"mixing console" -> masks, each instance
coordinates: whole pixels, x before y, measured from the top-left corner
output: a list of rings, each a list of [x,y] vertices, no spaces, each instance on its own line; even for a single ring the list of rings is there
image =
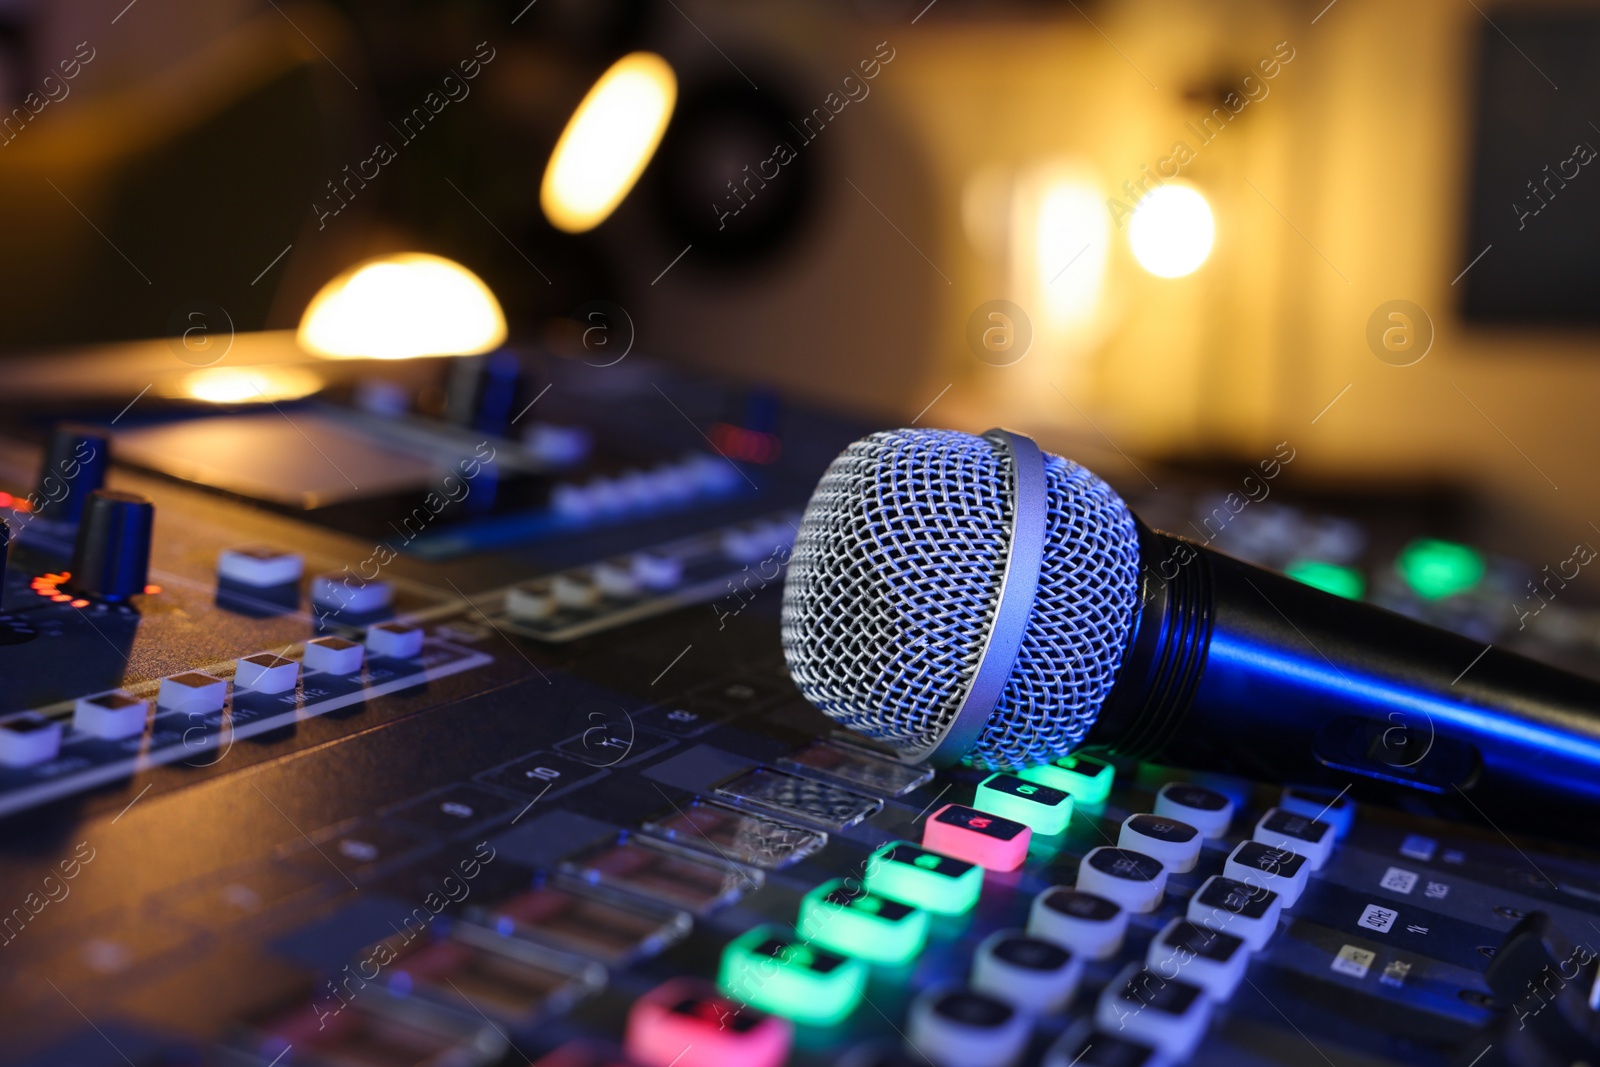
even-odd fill
[[[1387,804],[1337,778],[1288,787],[1089,754],[1009,775],[905,765],[838,729],[798,697],[780,657],[777,614],[798,509],[832,442],[752,486],[667,512],[613,507],[610,520],[528,548],[485,549],[468,522],[451,526],[452,550],[399,555],[352,579],[372,544],[339,529],[119,466],[107,484],[155,507],[147,566],[115,551],[95,558],[69,524],[17,508],[0,625],[0,1061],[17,1064],[490,1065],[694,1067],[989,1065],[1571,1064],[1595,1048],[1600,879],[1596,853],[1498,833],[1492,811],[1472,826]],[[24,500],[39,459],[22,445],[0,447],[0,489]],[[592,489],[548,506],[571,520],[604,494]],[[86,590],[85,564],[102,584],[139,579],[126,597]],[[1552,811],[1549,837],[1571,836]]]

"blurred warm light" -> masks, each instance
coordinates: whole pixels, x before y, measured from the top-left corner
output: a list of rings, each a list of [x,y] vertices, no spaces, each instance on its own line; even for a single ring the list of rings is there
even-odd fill
[[[652,157],[671,117],[677,94],[677,80],[671,67],[660,55],[638,51],[620,59],[602,75],[581,102],[556,145],[545,172],[541,192],[541,207],[552,225],[568,233],[582,233],[604,221],[628,194]]]
[[[179,394],[192,399],[219,404],[260,403],[300,399],[319,390],[324,382],[316,375],[299,367],[272,367],[242,368],[212,367],[188,374],[178,384]]]
[[[439,256],[420,253],[403,253],[363,262],[337,276],[320,290],[305,311],[298,332],[299,343],[309,351],[328,357],[392,359],[479,354],[498,348],[506,338],[506,323],[498,301],[482,279],[461,265]]]
[[[1110,243],[1110,221],[1104,206],[1104,195],[1097,184],[1083,176],[1058,176],[1046,182],[1039,191],[1034,224],[1034,263],[1043,307],[1050,321],[1044,324],[1070,332],[1092,320],[1099,310]]]
[[[1214,220],[1209,204],[1199,192],[1189,186],[1168,184],[1151,191],[1139,203],[1129,223],[1129,242],[1136,259],[1149,272],[1161,277],[1174,278],[1192,273],[1205,261],[1212,247],[1214,236]]]

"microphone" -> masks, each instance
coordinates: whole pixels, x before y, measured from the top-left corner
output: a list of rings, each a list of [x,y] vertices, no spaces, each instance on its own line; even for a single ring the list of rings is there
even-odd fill
[[[1491,800],[1485,819],[1543,817],[1549,830],[1551,803],[1600,804],[1600,684],[1367,604],[1350,601],[1142,524],[1106,482],[1070,460],[1044,452],[1027,436],[999,429],[981,435],[907,428],[875,433],[852,444],[834,460],[810,499],[795,542],[783,597],[783,644],[790,673],[804,697],[840,724],[887,744],[905,760],[1002,770],[1041,763],[1084,749],[1280,780],[1299,774],[1332,783],[1371,779],[1450,799]]]

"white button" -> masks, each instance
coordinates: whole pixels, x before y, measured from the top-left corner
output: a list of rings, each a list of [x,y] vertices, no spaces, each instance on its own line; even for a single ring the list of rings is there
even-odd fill
[[[369,628],[366,635],[366,646],[374,655],[395,658],[411,658],[422,652],[423,632],[420,627],[398,622],[391,622]]]
[[[1207,838],[1223,838],[1227,833],[1235,808],[1233,801],[1219,792],[1189,782],[1173,782],[1163,786],[1157,795],[1154,810],[1156,815],[1177,819],[1195,827]]]
[[[575,521],[584,521],[594,516],[598,510],[596,502],[587,488],[569,483],[562,483],[552,487],[550,499],[550,507],[555,513],[564,518]]]
[[[148,701],[137,698],[120,689],[76,699],[73,726],[76,732],[107,740],[118,740],[138,735],[143,732],[148,713]]]
[[[298,581],[303,572],[304,561],[302,555],[259,546],[225,549],[219,555],[217,568],[219,577],[257,588],[273,587]]]
[[[1150,1045],[1174,1059],[1185,1059],[1193,1053],[1204,1033],[1211,1014],[1212,1001],[1199,986],[1179,979],[1166,978],[1136,963],[1131,964],[1104,988],[1097,1004],[1095,1019],[1098,1028],[1111,1033],[1123,1034]]]
[[[556,606],[549,582],[541,580],[521,584],[511,587],[506,594],[505,603],[506,609],[514,618],[532,621],[547,619],[556,612]]]
[[[918,997],[911,1007],[907,1038],[912,1049],[927,1052],[942,1067],[1008,1067],[1020,1056],[1027,1042],[1030,1026],[1028,1017],[1008,1002],[980,992],[948,989],[930,989]]]
[[[743,480],[742,474],[731,461],[718,456],[700,453],[691,456],[684,461],[684,468],[692,476],[701,492],[708,495],[719,495],[737,488]]]
[[[616,481],[617,490],[626,507],[630,509],[647,509],[659,505],[663,500],[655,480],[645,473],[637,470],[629,470],[622,473]]]
[[[1262,887],[1223,876],[1211,876],[1190,900],[1186,916],[1194,923],[1234,935],[1256,950],[1264,949],[1276,929],[1283,908],[1278,894]]]
[[[677,586],[682,580],[683,569],[681,560],[674,557],[647,552],[633,554],[630,560],[630,566],[635,580],[645,588],[655,591],[664,591]]]
[[[563,607],[572,608],[590,608],[598,602],[600,595],[599,589],[591,579],[581,574],[560,574],[551,581],[551,590],[556,603]]]
[[[618,483],[612,479],[601,476],[592,479],[583,486],[589,497],[592,506],[597,514],[617,514],[627,509],[630,503]]]
[[[1054,941],[1028,935],[1020,931],[999,931],[985,939],[974,956],[971,984],[977,990],[1008,1000],[1027,1011],[1039,1014],[1054,1013],[1064,1009],[1075,992],[1083,971],[1083,962],[1071,949]]]
[[[156,702],[160,708],[203,714],[222,709],[226,696],[227,684],[224,680],[199,672],[188,672],[161,679]]]
[[[594,583],[605,596],[621,599],[635,597],[639,591],[639,584],[632,571],[631,566],[610,562],[602,562],[593,568]]]
[[[1283,811],[1328,823],[1332,828],[1337,840],[1346,837],[1353,825],[1357,805],[1348,795],[1301,787],[1285,787],[1277,807]]]
[[[311,597],[315,606],[334,612],[345,611],[359,615],[381,610],[389,606],[393,598],[393,588],[386,580],[367,580],[336,573],[315,576],[311,584]]]
[[[329,636],[307,642],[304,647],[303,660],[306,669],[334,675],[347,675],[359,671],[364,657],[364,648],[359,644],[341,637]]]
[[[1199,858],[1203,837],[1200,831],[1190,824],[1165,816],[1146,814],[1136,814],[1123,821],[1117,847],[1147,854],[1159,860],[1172,872],[1183,873],[1193,869]]]
[[[1329,858],[1336,838],[1331,826],[1324,822],[1273,808],[1265,813],[1254,829],[1253,839],[1275,847],[1286,848],[1305,856],[1312,870],[1320,870]]]
[[[747,564],[756,563],[765,559],[776,550],[776,546],[768,536],[769,531],[763,525],[744,525],[724,531],[721,540],[721,546],[724,554],[732,561]]]
[[[591,434],[581,427],[562,426],[544,422],[532,422],[524,434],[523,439],[525,447],[537,461],[548,467],[555,468],[573,466],[583,461],[588,456],[592,443]]]
[[[1072,1026],[1047,1052],[1043,1061],[1043,1067],[1100,1067],[1105,1064],[1120,1067],[1159,1067],[1162,1063],[1161,1055],[1148,1045],[1131,1040],[1126,1035],[1096,1029],[1091,1019],[1084,1018]]]
[[[1063,944],[1088,959],[1106,959],[1115,955],[1123,942],[1129,919],[1128,911],[1114,901],[1098,895],[1059,885],[1036,895],[1031,906],[1027,933]]]
[[[698,488],[694,475],[681,464],[664,464],[650,471],[648,476],[654,481],[658,498],[669,503],[683,503],[693,498]]]
[[[1280,897],[1284,908],[1291,908],[1298,900],[1308,884],[1310,867],[1304,856],[1290,850],[1264,844],[1257,841],[1241,842],[1228,857],[1223,874],[1227,877],[1248,884],[1257,885],[1277,893]]]
[[[1109,898],[1133,912],[1150,912],[1159,907],[1169,874],[1161,860],[1135,850],[1101,846],[1085,855],[1080,865],[1076,884],[1078,889]]]
[[[1152,941],[1146,957],[1147,970],[1164,977],[1174,977],[1198,986],[1220,1002],[1230,997],[1244,977],[1251,955],[1242,939],[1227,933],[1198,925],[1185,918],[1173,918]]]
[[[237,661],[234,681],[236,686],[267,694],[283,693],[293,689],[298,679],[300,666],[297,661],[269,653],[260,653],[252,656],[241,658]]]
[[[32,712],[27,712],[0,722],[0,765],[22,767],[43,763],[55,758],[59,751],[63,730],[61,723]]]

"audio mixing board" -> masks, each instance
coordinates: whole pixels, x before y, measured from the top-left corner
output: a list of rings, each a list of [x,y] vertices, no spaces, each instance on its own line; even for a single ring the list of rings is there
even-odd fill
[[[1335,777],[1304,787],[1087,757],[1007,776],[905,765],[835,728],[790,685],[778,642],[782,576],[805,492],[848,433],[817,429],[779,468],[663,457],[655,491],[672,502],[601,522],[605,493],[548,495],[560,536],[521,544],[490,522],[433,553],[399,553],[351,582],[373,544],[345,530],[136,469],[114,469],[110,485],[154,500],[154,536],[141,589],[118,601],[94,597],[73,574],[74,532],[17,506],[0,632],[0,1058],[6,1064],[453,1065],[854,1065],[1472,1065],[1592,1063],[1600,891],[1597,853],[1467,825],[1364,800]],[[36,483],[37,449],[0,445],[0,487],[16,505]],[[78,558],[112,576],[119,561]],[[1551,838],[1572,834],[1551,811]]]

